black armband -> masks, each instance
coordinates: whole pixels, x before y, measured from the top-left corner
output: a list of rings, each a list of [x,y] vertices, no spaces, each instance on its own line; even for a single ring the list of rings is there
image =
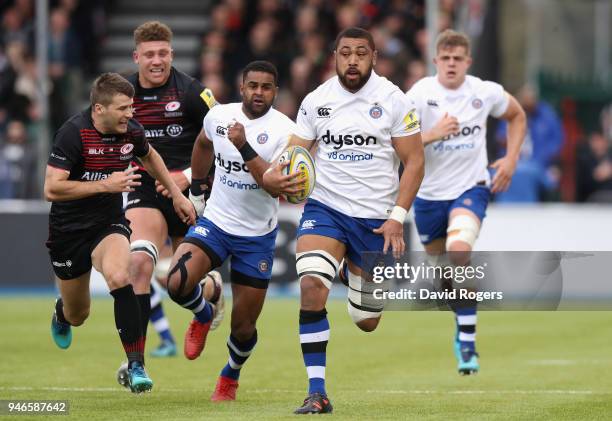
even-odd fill
[[[195,196],[199,196],[203,194],[205,194],[208,189],[208,178],[206,177],[204,178],[192,178],[192,179],[190,187],[190,192]]]
[[[248,141],[239,149],[239,151],[245,163],[253,159],[258,156],[257,152],[251,147]]]

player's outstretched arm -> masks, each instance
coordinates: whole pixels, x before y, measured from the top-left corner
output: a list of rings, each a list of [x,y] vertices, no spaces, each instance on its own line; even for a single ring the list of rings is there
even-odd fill
[[[374,230],[375,233],[384,235],[384,244],[383,251],[385,254],[390,247],[394,255],[398,259],[405,250],[405,243],[403,237],[403,224],[408,211],[416,195],[424,175],[424,158],[423,145],[420,133],[416,133],[409,136],[392,138],[393,146],[396,152],[403,164],[404,170],[401,178],[400,178],[399,191],[395,206],[388,220],[380,227]]]
[[[526,114],[518,102],[513,96],[506,92],[509,98],[509,102],[507,110],[500,118],[508,121],[507,146],[507,152],[505,156],[495,161],[491,166],[496,172],[493,178],[491,191],[494,193],[502,192],[508,189],[520,155],[520,151],[526,134],[527,121],[526,120]]]
[[[133,191],[133,187],[141,185],[139,181],[141,175],[132,173],[138,168],[129,168],[124,171],[113,172],[108,178],[97,181],[87,181],[87,182],[68,180],[69,174],[67,170],[56,168],[48,165],[46,171],[44,187],[44,195],[46,200],[52,202],[75,200],[102,193],[117,193]]]
[[[175,211],[182,221],[189,224],[195,224],[196,216],[194,207],[191,203],[183,194],[172,178],[162,158],[156,150],[150,147],[148,153],[144,156],[139,158],[147,172],[161,183],[170,193],[172,198]]]

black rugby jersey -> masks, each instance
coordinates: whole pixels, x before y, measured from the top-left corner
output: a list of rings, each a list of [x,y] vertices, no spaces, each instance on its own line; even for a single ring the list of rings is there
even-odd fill
[[[194,142],[202,127],[203,120],[208,110],[216,104],[213,94],[198,81],[184,73],[172,67],[168,81],[162,86],[148,89],[140,86],[138,79],[138,73],[133,74],[127,79],[135,86],[134,107],[134,117],[144,126],[146,138],[162,157],[168,169],[172,171],[178,171],[190,167],[191,157]]]
[[[48,162],[50,166],[69,171],[68,180],[85,182],[105,179],[113,172],[126,170],[133,158],[146,156],[149,151],[149,145],[144,135],[144,130],[141,124],[132,118],[128,123],[128,131],[124,134],[103,134],[97,131],[93,124],[90,107],[66,121],[55,135],[52,149]],[[123,214],[123,202],[121,193],[102,193],[79,199],[52,203],[49,219],[51,229],[62,231],[84,230],[110,221]]]

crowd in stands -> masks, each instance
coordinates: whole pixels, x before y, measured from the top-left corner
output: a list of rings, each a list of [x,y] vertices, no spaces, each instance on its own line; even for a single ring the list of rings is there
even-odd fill
[[[279,93],[274,107],[294,119],[300,103],[306,94],[335,73],[331,52],[336,33],[349,26],[363,26],[373,33],[379,53],[375,72],[389,79],[405,91],[426,74],[428,59],[424,0],[215,0],[210,10],[209,23],[201,37],[201,50],[196,52],[199,65],[196,77],[213,91],[219,102],[239,101],[239,74],[244,65],[253,60],[268,60],[276,64],[280,73]],[[0,198],[37,198],[41,189],[30,181],[36,164],[36,123],[40,117],[38,102],[34,34],[34,0],[10,0],[0,4],[0,187]],[[91,47],[103,43],[106,14],[113,2],[101,0],[56,0],[50,2],[48,39],[50,124],[52,132],[82,106],[88,83],[99,70],[99,49]],[[564,142],[563,124],[556,109],[540,99],[534,87],[524,86],[516,95],[528,114],[528,135],[511,189],[495,198],[500,202],[531,202],[559,200],[560,155]],[[612,202],[612,105],[602,113],[601,129],[588,135],[576,150],[576,200]],[[451,27],[456,19],[457,5],[466,0],[440,0],[439,31]],[[503,153],[505,145],[505,128],[503,124],[490,136],[496,142],[497,155]]]

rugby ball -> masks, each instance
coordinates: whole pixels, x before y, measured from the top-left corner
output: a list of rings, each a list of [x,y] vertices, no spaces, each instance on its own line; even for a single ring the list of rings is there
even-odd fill
[[[289,161],[289,165],[282,169],[282,175],[288,175],[297,172],[301,174],[297,178],[305,181],[304,187],[298,194],[292,195],[283,195],[287,202],[294,204],[300,203],[306,200],[310,195],[314,188],[316,180],[315,168],[313,159],[307,149],[299,146],[292,146],[283,152],[279,159],[279,164]]]

